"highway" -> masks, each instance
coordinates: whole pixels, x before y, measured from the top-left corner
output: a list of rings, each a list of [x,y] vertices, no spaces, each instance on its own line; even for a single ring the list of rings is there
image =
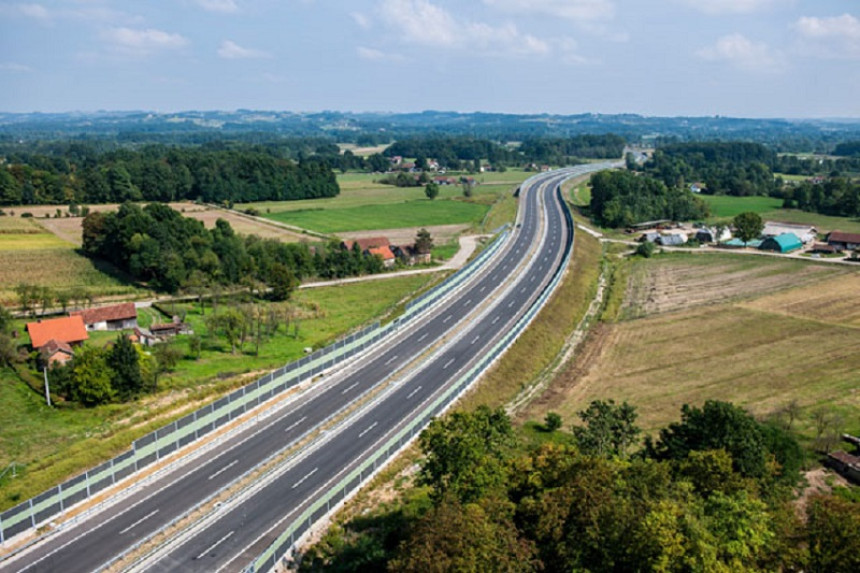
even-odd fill
[[[520,224],[508,247],[482,270],[477,278],[429,316],[401,327],[395,338],[321,389],[313,388],[276,416],[223,442],[215,453],[166,474],[103,513],[61,531],[21,555],[0,564],[0,571],[94,571],[164,527],[279,451],[300,440],[333,415],[340,412],[424,353],[429,346],[456,331],[457,336],[418,368],[389,391],[350,421],[348,426],[311,444],[287,469],[237,504],[226,503],[207,522],[207,526],[171,543],[142,568],[153,571],[240,571],[271,543],[283,527],[284,519],[296,514],[313,501],[326,486],[368,454],[374,446],[406,420],[422,412],[421,404],[446,386],[528,308],[558,267],[569,232],[554,190],[560,181],[581,172],[607,168],[603,164],[545,175],[522,192]],[[531,257],[523,258],[538,244]]]

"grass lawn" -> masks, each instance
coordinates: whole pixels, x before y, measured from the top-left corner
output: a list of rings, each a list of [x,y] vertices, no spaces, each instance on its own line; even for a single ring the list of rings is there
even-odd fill
[[[488,206],[475,201],[453,200],[432,200],[423,199],[402,203],[394,203],[383,205],[367,205],[338,209],[324,209],[297,211],[284,211],[264,215],[273,220],[323,233],[330,233],[367,230],[417,227],[450,224],[479,224],[488,210]]]
[[[710,206],[712,217],[716,219],[721,219],[732,218],[742,212],[750,212],[763,213],[779,209],[782,204],[782,199],[761,196],[743,197],[738,197],[722,195],[705,195],[703,194],[698,196],[703,199]]]
[[[292,326],[287,334],[283,328],[261,347],[259,356],[253,356],[253,345],[247,342],[243,351],[232,355],[223,340],[207,340],[204,320],[198,309],[190,307],[187,318],[197,333],[205,336],[200,360],[187,357],[181,360],[173,373],[161,375],[158,394],[127,404],[111,404],[90,409],[71,407],[47,408],[42,396],[32,390],[7,367],[0,370],[0,469],[14,462],[23,466],[13,480],[8,473],[0,482],[0,510],[7,508],[121,452],[136,438],[182,414],[193,405],[203,405],[236,386],[243,380],[301,357],[305,347],[318,347],[346,332],[367,323],[393,309],[406,297],[437,279],[433,273],[299,291],[290,303],[301,320],[297,338]],[[148,310],[141,322],[165,319]],[[174,344],[187,353],[187,342],[181,336]],[[117,333],[106,333],[101,342],[114,339]]]
[[[825,233],[835,229],[855,233],[860,232],[860,219],[827,216],[793,209],[781,209],[782,199],[758,196],[748,197],[743,197],[700,195],[711,207],[712,221],[730,219],[742,212],[752,211],[760,214],[765,220],[814,225],[820,232]]]
[[[92,260],[79,254],[73,244],[64,241],[46,231],[33,220],[14,217],[0,217],[0,295],[0,304],[13,304],[18,300],[14,290],[16,286],[22,283],[36,284],[58,290],[81,288],[96,297],[124,294],[132,295],[143,292],[125,282],[110,265]]]
[[[807,441],[815,437],[811,413],[822,406],[844,417],[843,431],[860,431],[860,396],[857,375],[860,370],[860,313],[853,301],[860,275],[855,271],[793,261],[763,260],[759,257],[686,255],[635,260],[621,287],[624,291],[619,322],[597,324],[575,359],[553,383],[552,399],[529,411],[532,419],[542,419],[547,410],[556,410],[569,421],[593,399],[627,400],[639,409],[641,427],[649,432],[679,419],[680,406],[686,403],[700,405],[705,399],[729,400],[751,410],[756,415],[765,418],[795,399],[804,410],[795,427]]]

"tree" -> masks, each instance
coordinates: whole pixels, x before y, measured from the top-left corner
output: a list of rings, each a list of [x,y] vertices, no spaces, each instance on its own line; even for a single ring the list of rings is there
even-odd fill
[[[426,254],[431,252],[433,245],[433,240],[429,231],[422,227],[417,233],[414,244],[414,249],[420,254]]]
[[[71,392],[71,399],[86,406],[94,406],[112,401],[116,394],[111,384],[113,373],[106,359],[106,353],[102,349],[91,346],[85,346],[77,350],[73,360],[74,380],[74,386]]]
[[[764,229],[764,222],[759,214],[754,212],[744,212],[735,216],[732,223],[735,230],[735,235],[746,243],[759,237]]]
[[[639,244],[635,252],[636,255],[646,258],[650,258],[655,253],[656,249],[655,244],[650,241],[646,240]]]
[[[432,200],[436,198],[439,194],[439,188],[438,184],[434,182],[429,182],[425,187],[425,194],[428,199]]]
[[[573,433],[581,450],[592,455],[626,457],[628,449],[636,440],[641,432],[640,428],[635,425],[637,414],[634,407],[625,402],[617,406],[613,400],[605,401],[597,400],[591,402],[586,409],[577,414],[584,425],[573,427]]]
[[[107,363],[112,372],[111,385],[121,400],[125,401],[135,397],[143,391],[144,387],[143,378],[141,374],[138,354],[132,343],[126,335],[120,333],[106,358]]]
[[[269,270],[266,282],[270,289],[270,298],[274,301],[278,302],[288,300],[293,292],[297,287],[299,282],[292,271],[283,264],[279,263],[274,263]]]
[[[544,427],[546,431],[551,433],[557,430],[562,427],[562,417],[558,413],[554,412],[550,412],[546,414],[544,422]]]
[[[419,443],[425,458],[421,465],[420,482],[433,488],[431,496],[438,504],[448,493],[463,503],[472,502],[503,483],[505,478],[504,455],[506,446],[511,442],[513,434],[510,420],[503,409],[492,410],[486,406],[481,406],[472,413],[455,412],[445,419],[434,419],[419,437]]]
[[[195,334],[188,337],[187,341],[189,349],[189,354],[195,358],[195,360],[199,360],[201,354],[202,346],[202,339],[199,335]]]
[[[819,496],[812,497],[809,504],[807,530],[810,556],[809,571],[813,573],[848,573],[860,570],[860,503],[848,501],[834,496]]]
[[[646,446],[650,456],[659,459],[684,460],[691,451],[724,449],[731,455],[735,470],[745,477],[761,478],[767,474],[767,451],[761,427],[751,415],[743,409],[726,402],[707,400],[702,408],[692,407],[686,404],[682,408],[682,418],[680,423],[673,423],[661,430],[656,445],[647,439]]]

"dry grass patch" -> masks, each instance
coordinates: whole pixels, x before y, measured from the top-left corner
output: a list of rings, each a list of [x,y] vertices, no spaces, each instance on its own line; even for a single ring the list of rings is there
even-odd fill
[[[414,243],[417,233],[420,228],[414,228],[386,229],[379,230],[346,232],[337,234],[340,238],[353,240],[364,238],[383,236],[389,239],[392,244],[402,245]],[[454,239],[469,228],[469,225],[459,224],[461,225],[439,225],[426,227],[433,239],[435,245],[442,245]]]
[[[721,303],[816,283],[827,278],[850,275],[858,276],[849,269],[836,269],[830,266],[790,260],[726,254],[701,253],[697,254],[673,254],[646,261],[640,259],[632,263],[625,300],[621,310],[621,318],[632,318],[685,309],[705,304]]]
[[[807,412],[796,427],[809,438],[815,433],[808,412],[822,405],[845,416],[848,429],[857,431],[860,420],[860,351],[860,311],[855,307],[859,273],[854,271],[788,261],[726,255],[713,257],[687,255],[632,262],[622,316],[641,318],[596,326],[580,355],[529,410],[533,420],[554,409],[569,421],[593,399],[627,400],[639,409],[641,426],[651,432],[677,419],[683,403],[700,404],[709,398],[734,402],[763,417],[795,399]]]

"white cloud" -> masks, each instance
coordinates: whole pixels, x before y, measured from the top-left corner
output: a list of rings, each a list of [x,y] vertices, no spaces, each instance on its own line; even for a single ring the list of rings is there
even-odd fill
[[[357,12],[353,12],[351,15],[357,25],[363,29],[369,29],[372,25],[371,21],[365,14]]]
[[[234,0],[195,0],[195,3],[205,10],[213,12],[230,13],[234,13],[239,11],[239,7]]]
[[[102,36],[117,48],[128,55],[145,56],[157,51],[180,48],[188,44],[188,40],[180,34],[171,33],[156,29],[135,29],[124,27],[117,27],[104,31]]]
[[[615,15],[615,4],[610,0],[483,0],[484,4],[495,7],[508,12],[530,14],[541,14],[564,18],[576,21],[590,21],[610,19]]]
[[[387,53],[377,49],[360,46],[357,49],[357,53],[360,58],[368,61],[389,62],[397,63],[407,61],[402,55],[390,53]]]
[[[12,4],[0,5],[0,14],[15,16],[22,16],[32,18],[38,20],[47,21],[51,19],[52,15],[49,10],[40,4],[32,3],[16,3]]]
[[[34,70],[28,66],[12,62],[6,62],[4,63],[0,63],[0,71],[19,72],[30,72]]]
[[[681,0],[683,3],[704,13],[713,15],[720,14],[748,14],[768,9],[775,5],[788,3],[792,0]]]
[[[765,43],[752,41],[740,34],[732,34],[720,38],[715,45],[704,48],[696,52],[699,57],[707,61],[724,62],[746,71],[763,71],[778,72],[784,70],[785,64],[782,54],[773,50]]]
[[[224,40],[221,44],[217,51],[219,57],[226,59],[250,59],[269,58],[272,56],[269,53],[259,50],[243,47],[230,40]]]
[[[427,0],[384,0],[379,7],[383,21],[407,43],[457,50],[465,50],[486,55],[545,55],[552,51],[547,42],[529,34],[522,34],[513,23],[495,27],[486,23],[463,21],[453,17],[448,11],[431,3]]]
[[[805,48],[825,57],[846,58],[860,58],[860,19],[846,13],[837,17],[802,17],[795,23],[793,27],[805,43]]]

